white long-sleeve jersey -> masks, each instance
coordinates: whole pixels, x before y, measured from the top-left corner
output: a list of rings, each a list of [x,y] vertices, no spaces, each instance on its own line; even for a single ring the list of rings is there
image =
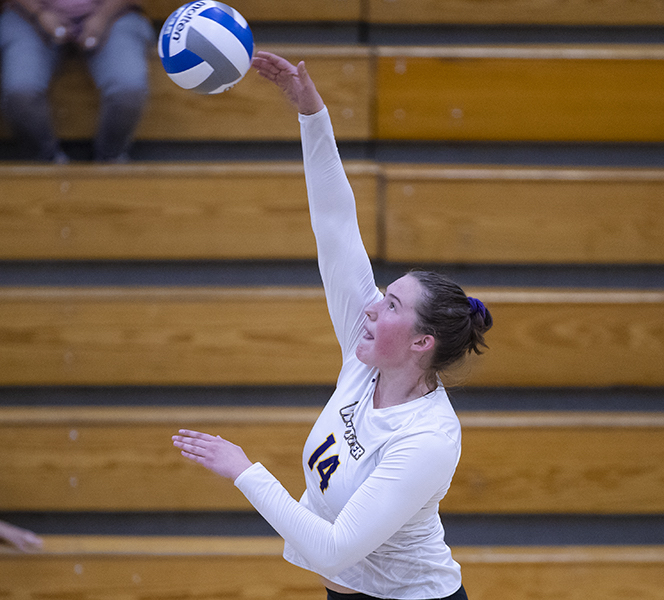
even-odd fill
[[[256,463],[238,477],[235,484],[285,541],[284,557],[292,563],[315,572],[340,585],[375,597],[408,600],[447,597],[461,587],[460,569],[445,542],[443,527],[438,514],[439,502],[447,492],[460,456],[461,427],[442,385],[433,392],[404,404],[379,410],[372,405],[378,371],[360,362],[354,353],[361,336],[366,307],[381,298],[361,237],[356,216],[355,200],[338,153],[327,108],[312,116],[300,116],[304,161],[312,224],[317,243],[320,269],[332,322],[342,350],[343,362],[336,389],[314,425],[304,448],[303,457],[306,491],[298,503],[260,463]]]

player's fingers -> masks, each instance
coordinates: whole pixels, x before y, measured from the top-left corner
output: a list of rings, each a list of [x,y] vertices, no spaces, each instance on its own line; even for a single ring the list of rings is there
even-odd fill
[[[269,71],[267,71],[261,68],[256,68],[257,73],[262,77],[272,82],[276,82],[277,74],[275,74]]]
[[[173,445],[182,449],[186,449],[189,451],[196,449],[202,449],[202,446],[192,443],[194,440],[184,437],[174,436],[172,437]]]
[[[180,436],[176,435],[171,437],[174,443],[176,442],[180,444],[186,444],[192,446],[196,446],[202,448],[206,447],[207,443],[205,440],[201,440],[196,438],[192,438],[187,436]]]
[[[211,441],[215,439],[215,437],[209,434],[201,432],[183,429],[180,429],[178,432],[180,436],[190,437],[190,438],[203,440],[204,441]]]
[[[202,464],[204,464],[205,460],[202,456],[195,454],[189,452],[185,450],[182,450],[181,453],[182,456],[195,462]]]
[[[32,532],[26,531],[20,537],[16,544],[22,551],[27,552],[31,550],[40,548],[43,543],[42,539]]]
[[[34,533],[32,532],[26,532],[25,539],[26,543],[34,547],[41,547],[43,544],[43,539]]]
[[[303,82],[309,82],[312,80],[311,79],[306,68],[306,65],[304,61],[300,61],[297,66],[297,69],[298,75]]]
[[[282,57],[272,53],[264,51],[257,52],[256,57],[263,59],[264,61],[278,69],[282,70],[285,69],[292,69],[295,67],[288,60]]]
[[[194,437],[190,435],[178,435],[172,436],[173,444],[179,447],[183,447],[184,444],[188,447],[198,449],[195,451],[200,452],[205,451],[208,447],[211,441],[215,441],[215,438],[206,434],[198,434],[198,436]],[[186,430],[181,430],[179,434],[183,434]],[[198,432],[185,432],[189,433],[197,434]]]
[[[251,64],[255,69],[258,74],[262,77],[273,83],[277,83],[278,78],[283,71],[273,69],[269,67],[265,67],[255,62]]]
[[[269,74],[276,75],[282,70],[272,63],[272,62],[260,57],[254,57],[252,60],[252,66],[256,69],[262,74]]]
[[[252,59],[252,66],[259,71],[267,73],[273,72],[275,73],[279,71],[272,63],[258,56],[257,56]]]
[[[258,56],[254,59],[260,73],[269,79],[276,82],[281,82],[286,81],[297,75],[297,68],[288,61],[278,56],[267,53],[267,57]]]

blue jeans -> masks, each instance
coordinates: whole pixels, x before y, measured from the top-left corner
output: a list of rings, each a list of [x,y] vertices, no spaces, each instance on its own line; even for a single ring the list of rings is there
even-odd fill
[[[46,40],[35,27],[18,12],[7,6],[0,16],[0,46],[1,58],[0,99],[4,117],[16,137],[31,149],[37,159],[52,160],[60,150],[59,143],[53,128],[48,92],[52,78],[68,49]],[[132,11],[120,16],[113,24],[104,44],[92,52],[84,54],[87,67],[100,95],[100,111],[94,145],[95,158],[99,160],[117,160],[128,150],[148,97],[148,54],[154,43],[154,31],[149,20],[140,13]]]

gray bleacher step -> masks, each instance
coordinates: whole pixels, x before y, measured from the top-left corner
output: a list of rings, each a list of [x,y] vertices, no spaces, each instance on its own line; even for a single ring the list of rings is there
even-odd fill
[[[332,394],[332,386],[155,386],[0,386],[0,405],[30,407],[77,406],[162,406],[166,407],[245,406],[322,407]],[[664,412],[664,389],[660,388],[472,388],[450,388],[449,393],[456,411],[569,411]]]
[[[321,280],[315,260],[235,261],[140,261],[0,261],[0,286],[219,286],[232,287],[255,286],[321,286]],[[525,265],[396,264],[375,261],[374,268],[378,285],[385,286],[412,268],[432,269],[446,274],[462,286],[609,288],[660,289],[664,287],[664,265],[608,265],[598,264],[576,265],[553,264]]]
[[[547,545],[637,545],[664,544],[664,515],[558,515],[554,514],[536,515],[453,515],[442,513],[447,542],[453,547],[483,545],[502,546]],[[147,512],[135,513],[103,512],[1,512],[0,518],[44,535],[54,535],[225,536],[277,536],[271,526],[256,512],[203,512]]]

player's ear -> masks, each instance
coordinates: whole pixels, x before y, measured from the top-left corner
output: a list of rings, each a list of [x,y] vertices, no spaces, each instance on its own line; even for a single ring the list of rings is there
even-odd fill
[[[414,341],[412,345],[412,349],[418,352],[426,352],[433,349],[435,345],[435,339],[432,335],[428,334],[420,334]]]

